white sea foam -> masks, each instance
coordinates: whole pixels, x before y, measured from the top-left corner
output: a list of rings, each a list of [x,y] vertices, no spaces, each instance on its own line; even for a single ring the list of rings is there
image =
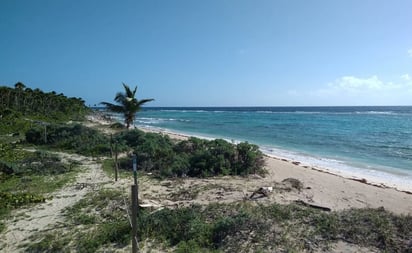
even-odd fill
[[[358,114],[364,114],[381,115],[395,115],[399,114],[392,111],[357,111],[353,113]]]
[[[273,157],[282,158],[293,161],[298,161],[304,166],[313,167],[320,170],[341,176],[348,178],[361,179],[366,179],[368,183],[379,185],[383,185],[405,191],[412,191],[412,172],[409,172],[395,168],[390,167],[364,165],[360,166],[352,165],[347,162],[340,160],[328,158],[311,156],[307,154],[294,152],[275,148],[262,147],[261,150],[266,154]]]
[[[167,118],[152,118],[144,117],[140,117],[135,119],[135,123],[142,124],[148,124],[152,125],[153,124],[157,124],[168,121],[186,122],[190,122],[190,120],[183,119]]]
[[[346,111],[338,112],[318,111],[272,111],[268,110],[268,111],[263,110],[261,111],[256,111],[256,113],[267,114],[306,114],[311,115],[309,114],[329,115],[354,115],[352,114],[361,115],[398,115],[401,114],[396,112],[390,111],[365,111],[345,112]],[[249,113],[248,111],[244,111],[244,113]]]

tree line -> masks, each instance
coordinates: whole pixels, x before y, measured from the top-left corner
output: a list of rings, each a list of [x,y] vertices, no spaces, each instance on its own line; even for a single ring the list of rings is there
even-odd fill
[[[19,82],[14,85],[14,88],[4,86],[0,86],[0,118],[4,118],[8,116],[12,116],[16,119],[16,116],[36,117],[42,119],[50,118],[51,119],[60,120],[77,119],[85,114],[88,110],[83,99],[72,97],[68,97],[61,93],[57,94],[55,91],[49,92],[45,92],[38,88],[33,89],[26,87],[23,83]]]

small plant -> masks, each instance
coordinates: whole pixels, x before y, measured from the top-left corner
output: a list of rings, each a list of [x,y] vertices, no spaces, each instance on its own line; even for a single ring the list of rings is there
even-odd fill
[[[0,192],[0,201],[1,205],[0,208],[3,207],[11,207],[15,208],[18,207],[32,203],[38,203],[45,202],[46,198],[40,195],[38,195],[27,193],[16,193]]]
[[[70,238],[65,237],[63,234],[59,233],[48,233],[44,235],[43,239],[42,239],[38,242],[26,245],[26,250],[24,251],[30,253],[37,252],[70,252],[67,250],[67,246],[70,241]]]
[[[77,240],[76,250],[79,252],[95,252],[101,247],[108,244],[113,243],[121,247],[125,246],[129,243],[130,237],[130,225],[127,220],[110,223],[106,223],[99,225],[86,234],[80,233]]]

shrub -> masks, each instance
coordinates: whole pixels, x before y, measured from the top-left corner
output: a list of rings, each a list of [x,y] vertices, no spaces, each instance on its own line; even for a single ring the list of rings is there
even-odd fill
[[[153,172],[162,177],[188,176],[193,177],[205,177],[219,175],[246,175],[250,173],[264,173],[263,166],[264,165],[263,154],[259,151],[258,146],[247,143],[242,143],[234,145],[222,139],[218,139],[209,141],[196,138],[193,137],[189,139],[175,143],[167,136],[154,133],[146,133],[136,130],[121,133],[115,136],[115,140],[119,143],[132,147],[137,157],[138,163],[138,169]]]
[[[130,147],[134,147],[139,146],[142,142],[145,135],[145,134],[143,131],[135,129],[136,130],[123,131],[119,133],[114,136],[114,141],[126,145]]]
[[[53,124],[46,127],[46,129],[37,127],[31,129],[26,132],[26,141],[33,144],[40,145],[46,144],[52,147],[73,151],[80,154],[87,155],[106,155],[110,153],[110,143],[109,138],[98,131],[78,124],[70,125],[59,125]],[[46,139],[45,136],[45,131],[46,133]]]
[[[257,145],[246,143],[248,142],[243,142],[236,145],[237,152],[237,164],[236,162],[237,173],[235,174],[243,175],[252,173],[263,173],[262,168],[264,164],[263,154],[262,153],[259,149]]]
[[[29,143],[37,145],[44,144],[45,144],[45,140],[44,135],[41,129],[37,127],[38,128],[32,128],[27,131],[25,135],[26,141]]]
[[[14,208],[22,206],[31,203],[38,203],[45,202],[46,199],[42,196],[28,193],[18,193],[0,192],[0,207],[3,208],[7,208],[12,207]]]

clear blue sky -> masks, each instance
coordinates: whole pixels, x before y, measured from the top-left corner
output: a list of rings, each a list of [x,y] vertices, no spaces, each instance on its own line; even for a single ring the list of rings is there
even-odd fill
[[[116,92],[122,90],[121,82],[138,87],[138,98],[156,98],[150,106],[271,106],[350,105],[412,105],[412,0],[324,0],[320,1],[292,0],[186,0],[137,0],[131,1],[77,0],[0,0],[0,85],[13,86],[18,80],[32,88],[40,88],[45,91],[61,92],[68,96],[82,97],[91,105],[104,101],[112,102]]]

